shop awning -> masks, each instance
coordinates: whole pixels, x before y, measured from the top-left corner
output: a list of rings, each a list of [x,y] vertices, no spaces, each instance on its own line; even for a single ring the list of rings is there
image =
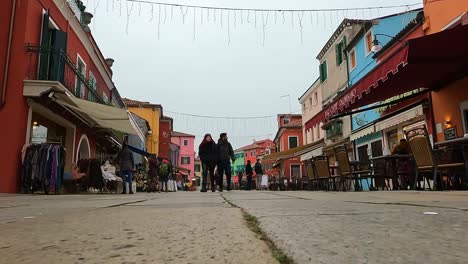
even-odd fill
[[[316,156],[319,156],[323,154],[323,147],[320,147],[316,149],[306,153],[302,155],[301,156],[301,161],[309,160]]]
[[[139,135],[139,136],[144,138],[144,136],[138,134],[142,131],[138,129],[138,125],[135,123],[132,124],[133,118],[130,117],[130,113],[126,110],[81,99],[77,98],[58,82],[50,81],[24,80],[23,95],[26,97],[40,97],[48,93],[50,98],[59,104],[68,109],[85,121],[92,127],[99,127],[117,130],[129,134]]]
[[[355,132],[350,135],[350,141],[353,141],[357,139],[373,133],[376,132],[374,124],[371,124],[371,125],[365,128]]]
[[[362,79],[343,93],[333,102],[306,123],[306,130],[341,113],[377,102],[383,101],[391,97],[419,88],[427,88],[427,91],[438,88],[468,74],[468,50],[464,44],[468,35],[468,26],[460,26],[434,34],[410,40],[385,60],[378,65]]]
[[[424,113],[422,105],[413,108],[396,115],[386,119],[382,121],[375,124],[375,131],[381,131],[383,130],[413,119],[424,115]]]
[[[312,151],[321,147],[324,145],[324,141],[322,138],[321,140],[308,144],[295,148],[280,152],[274,153],[263,158],[264,161],[273,160],[280,160],[292,158],[300,156],[308,152]]]

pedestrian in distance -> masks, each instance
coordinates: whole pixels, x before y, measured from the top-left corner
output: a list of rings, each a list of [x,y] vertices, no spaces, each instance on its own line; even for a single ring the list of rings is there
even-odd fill
[[[119,163],[120,169],[120,175],[122,179],[122,187],[123,191],[122,194],[126,194],[126,185],[128,182],[129,190],[129,194],[133,194],[132,183],[133,172],[135,171],[135,166],[133,153],[130,150],[127,145],[127,140],[125,139],[121,149],[117,155],[117,159]]]
[[[262,166],[260,162],[260,158],[259,160],[258,158],[255,164],[254,169],[256,176],[256,186],[257,190],[260,190],[261,188],[262,178],[263,174],[263,170]]]
[[[149,166],[148,176],[147,181],[147,192],[154,192],[159,191],[158,177],[159,163],[157,156],[153,153],[148,160]]]
[[[169,176],[172,170],[172,166],[171,165],[167,159],[163,159],[160,163],[158,172],[159,176],[159,180],[161,181],[161,191],[167,193],[168,191],[168,184]]]
[[[226,174],[227,184],[227,191],[231,191],[231,163],[230,161],[234,162],[235,160],[234,152],[231,144],[229,143],[227,133],[221,133],[219,138],[217,147],[218,155],[218,179],[219,191],[222,192],[223,190],[223,175]]]
[[[246,167],[247,183],[247,190],[249,190],[250,191],[252,187],[253,168],[252,167],[250,159],[249,161],[248,159]]]
[[[218,157],[217,146],[210,134],[206,134],[203,140],[199,146],[199,153],[200,159],[202,163],[202,187],[201,192],[207,192],[207,182],[208,174],[210,175],[211,187],[211,191],[215,193],[215,169]]]

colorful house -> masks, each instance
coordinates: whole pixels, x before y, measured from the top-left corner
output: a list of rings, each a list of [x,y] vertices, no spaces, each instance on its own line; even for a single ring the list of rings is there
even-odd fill
[[[136,114],[141,117],[148,121],[149,125],[151,129],[146,137],[146,151],[150,153],[159,154],[159,143],[160,123],[163,116],[163,109],[161,105],[129,99],[124,97],[123,100],[127,106],[129,111]]]
[[[171,134],[171,142],[179,146],[180,147],[179,152],[178,163],[178,167],[180,167],[190,171],[189,175],[187,175],[190,182],[194,177],[195,158],[194,145],[195,137],[196,136],[180,132],[173,131]]]
[[[169,158],[170,156],[171,150],[170,146],[171,142],[171,133],[173,130],[173,119],[169,117],[165,116],[164,116],[160,119],[159,130],[159,151],[158,155],[161,157],[165,158]]]
[[[32,144],[46,144],[59,145],[65,148],[65,172],[70,172],[74,163],[81,159],[104,159],[118,151],[123,138],[123,133],[136,134],[138,126],[128,114],[112,79],[113,72],[111,68],[114,60],[104,57],[91,32],[89,25],[92,16],[79,1],[28,0],[24,1],[3,0],[0,10],[0,23],[4,29],[0,33],[0,119],[5,127],[0,138],[0,145],[4,150],[0,155],[0,166],[2,173],[0,180],[0,192],[14,193],[19,191],[22,159],[20,159],[23,147]]]

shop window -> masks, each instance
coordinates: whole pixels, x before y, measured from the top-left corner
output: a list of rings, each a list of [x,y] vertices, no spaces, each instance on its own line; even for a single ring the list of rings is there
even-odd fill
[[[366,162],[369,160],[368,153],[368,144],[361,146],[357,149],[359,161]]]
[[[182,157],[181,160],[181,164],[185,164],[184,165],[190,164],[190,157]]]
[[[46,118],[33,112],[31,124],[32,129],[31,133],[30,138],[31,143],[38,144],[44,143],[55,144],[64,144],[65,140],[66,130],[64,127],[60,126]]]
[[[371,149],[372,157],[376,157],[383,156],[382,141],[383,140],[379,140],[371,143]]]
[[[297,178],[301,177],[301,166],[299,165],[291,165],[291,177],[295,177]]]
[[[349,52],[350,66],[350,70],[352,70],[356,68],[357,66],[356,54],[355,49],[354,49]]]
[[[195,164],[194,171],[197,172],[201,172],[201,168],[200,164]]]
[[[388,132],[387,135],[389,151],[391,152],[394,148],[395,146],[399,144],[397,130],[393,130],[395,131]]]
[[[298,137],[296,136],[292,136],[294,137],[290,137],[288,138],[289,148],[290,149],[298,147]]]
[[[365,46],[366,56],[370,54],[372,50],[373,42],[373,38],[372,33],[370,30],[365,36]]]

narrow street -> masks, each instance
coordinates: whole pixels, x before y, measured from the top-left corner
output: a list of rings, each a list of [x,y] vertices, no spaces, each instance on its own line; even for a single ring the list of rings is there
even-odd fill
[[[295,263],[423,263],[464,263],[468,256],[468,251],[462,249],[468,236],[468,194],[459,192],[396,192],[338,193],[308,192],[236,192],[218,193],[181,192],[164,194],[110,195],[72,195],[60,196],[0,195],[0,230],[2,237],[0,244],[1,263],[278,263],[278,255],[273,256],[271,248],[255,233],[248,228],[243,212],[257,219],[262,232],[285,254]]]

